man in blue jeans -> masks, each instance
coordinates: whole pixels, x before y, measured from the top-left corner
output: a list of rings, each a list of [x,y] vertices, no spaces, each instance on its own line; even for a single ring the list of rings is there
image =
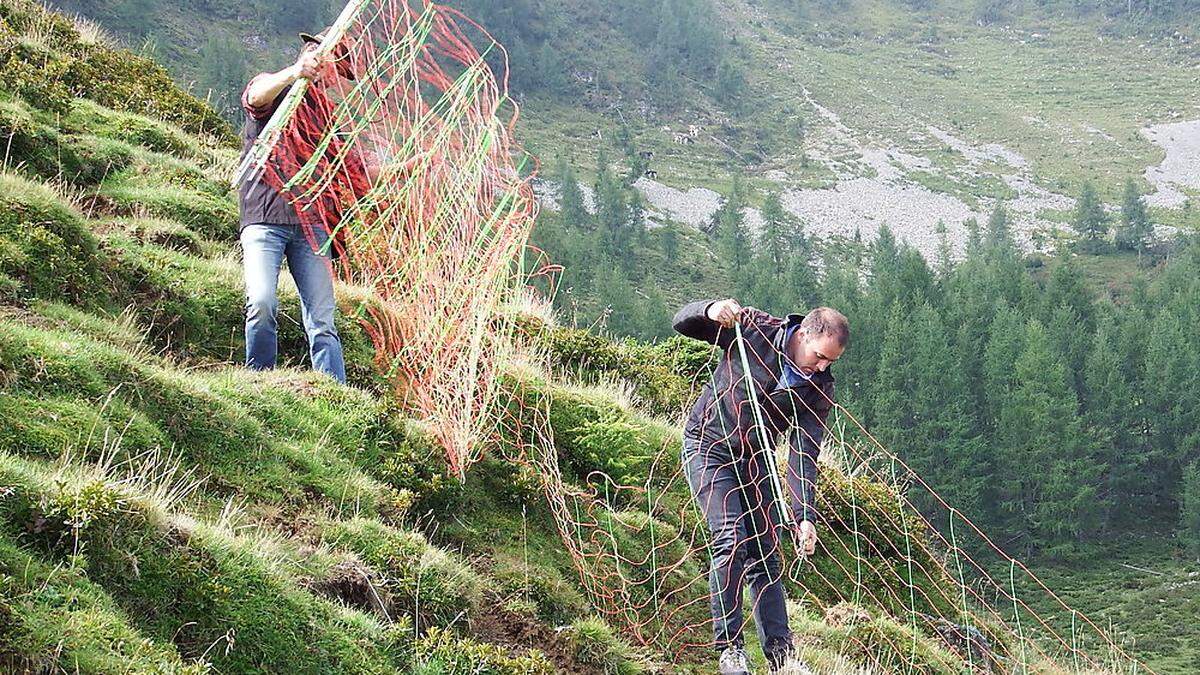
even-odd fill
[[[779,556],[784,524],[794,520],[794,535],[803,555],[814,554],[817,542],[815,496],[817,465],[826,417],[833,405],[833,377],[828,367],[840,357],[850,339],[845,316],[827,306],[781,319],[731,300],[691,302],[676,314],[673,325],[678,333],[722,347],[724,352],[685,423],[682,460],[688,483],[710,529],[710,587],[715,643],[722,675],[747,675],[749,667],[743,644],[742,586],[749,586],[759,639],[771,670],[779,670],[794,654]],[[786,433],[790,448],[785,480],[779,480],[773,454],[776,437]],[[785,512],[784,482],[791,498],[790,514]]]
[[[303,320],[314,368],[344,383],[346,379],[342,345],[334,324],[335,305],[330,247],[326,245],[326,235],[319,231],[313,233],[316,241],[310,242],[294,207],[260,175],[251,172],[239,187],[240,220],[247,302],[245,307],[246,366],[258,370],[274,368],[277,358],[277,287],[280,270],[285,257],[299,293]],[[322,75],[324,63],[317,53],[323,35],[300,34],[305,45],[297,62],[279,72],[259,74],[251,80],[241,99],[247,116],[243,134],[243,154],[248,152],[293,84],[300,78],[312,79]]]

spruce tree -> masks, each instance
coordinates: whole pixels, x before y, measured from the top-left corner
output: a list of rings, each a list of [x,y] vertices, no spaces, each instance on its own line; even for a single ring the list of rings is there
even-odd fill
[[[936,232],[939,238],[937,264],[937,273],[940,279],[946,279],[954,269],[954,255],[952,246],[948,235],[948,231],[944,221],[939,220],[936,226]]]
[[[536,71],[538,75],[538,85],[545,90],[555,94],[561,94],[567,91],[569,83],[567,76],[567,63],[560,53],[548,39],[538,51],[536,57]]]
[[[741,67],[730,58],[730,56],[722,59],[718,65],[715,81],[716,96],[721,101],[735,110],[740,110],[744,101],[744,95],[746,87],[746,79]]]
[[[574,168],[564,156],[559,159],[557,174],[559,175],[560,191],[559,217],[565,229],[570,230],[584,230],[591,229],[590,217],[585,207],[583,195]]]
[[[872,427],[878,431],[885,444],[902,457],[916,473],[954,504],[974,517],[983,514],[984,477],[989,473],[982,444],[972,433],[972,424],[967,407],[966,383],[960,370],[946,368],[935,378],[929,376],[929,365],[944,360],[951,352],[951,342],[937,312],[926,302],[911,310],[903,309],[898,302],[893,308],[884,334],[877,377],[872,383]],[[933,508],[933,502],[923,497],[924,491],[915,491],[918,506]]]
[[[1188,448],[1197,427],[1200,399],[1200,384],[1197,380],[1197,354],[1192,333],[1181,319],[1182,312],[1171,305],[1163,307],[1151,324],[1148,336],[1144,336],[1145,368],[1138,370],[1141,375],[1139,388],[1147,403],[1147,420],[1149,424],[1150,442],[1143,455],[1138,458],[1142,468],[1139,489],[1146,494],[1147,506],[1165,506],[1161,502],[1156,505],[1151,501],[1163,498],[1162,486],[1174,484],[1178,477],[1178,449]]]
[[[1002,204],[997,204],[988,218],[985,244],[994,254],[1001,253],[1007,255],[1016,252],[1016,245],[1012,236],[1008,212]]]
[[[1116,234],[1116,243],[1119,249],[1136,251],[1140,254],[1144,251],[1152,234],[1152,226],[1145,202],[1135,182],[1131,179],[1126,181],[1123,194],[1120,222]]]
[[[997,395],[1000,404],[994,436],[999,454],[996,476],[1000,484],[999,503],[1012,532],[1028,532],[1027,543],[1031,550],[1044,550],[1053,554],[1068,552],[1097,531],[1101,522],[1102,506],[1097,498],[1100,470],[1095,446],[1089,439],[1078,419],[1076,398],[1067,385],[1063,365],[1055,356],[1040,322],[1033,318],[1025,325],[1017,359],[1012,363],[1013,385]]]
[[[1200,462],[1195,462],[1188,466],[1184,473],[1182,482],[1180,503],[1181,503],[1179,532],[1181,541],[1192,558],[1200,559]]]
[[[753,289],[754,280],[749,273],[752,250],[750,235],[744,223],[744,205],[741,182],[736,178],[733,188],[714,215],[712,227],[716,248],[723,265],[734,282],[737,292],[744,296]]]
[[[801,310],[809,306],[815,298],[818,281],[811,248],[804,234],[802,222],[784,210],[778,193],[772,193],[767,198],[762,209],[763,225],[755,246],[752,266],[746,273],[753,279],[750,297],[757,307],[779,315]]]
[[[1086,250],[1093,251],[1098,250],[1108,230],[1108,217],[1100,200],[1093,186],[1090,181],[1085,182],[1073,213],[1071,224],[1082,239]]]
[[[596,180],[594,184],[594,195],[596,210],[596,222],[604,245],[599,253],[608,256],[610,260],[624,262],[629,252],[629,204],[624,186],[617,179],[608,163],[607,155],[602,149],[599,154]]]
[[[1142,456],[1140,430],[1143,426],[1143,398],[1137,391],[1127,355],[1122,352],[1119,336],[1119,328],[1113,318],[1106,316],[1099,323],[1086,361],[1085,372],[1085,397],[1088,424],[1093,428],[1105,430],[1107,447],[1101,449],[1101,464],[1106,467],[1102,498],[1107,506],[1105,523],[1118,524],[1111,521],[1138,512],[1138,490],[1142,487],[1138,462],[1131,462],[1129,458]]]

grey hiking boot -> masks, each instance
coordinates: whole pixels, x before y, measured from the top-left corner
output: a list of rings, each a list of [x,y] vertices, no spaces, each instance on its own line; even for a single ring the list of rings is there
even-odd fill
[[[722,675],[749,675],[749,665],[747,656],[745,652],[741,647],[731,646],[722,651],[719,660],[719,673]]]

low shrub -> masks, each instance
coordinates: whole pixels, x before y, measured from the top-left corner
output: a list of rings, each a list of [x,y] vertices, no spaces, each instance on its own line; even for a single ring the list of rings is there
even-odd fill
[[[0,173],[0,273],[21,281],[25,294],[34,297],[80,303],[94,302],[102,292],[97,241],[74,208],[67,204],[50,188],[12,174]]]
[[[522,655],[513,655],[501,647],[456,639],[449,631],[434,629],[416,642],[414,669],[419,673],[445,675],[549,675],[554,672],[553,666],[541,652],[531,649]]]
[[[588,617],[574,622],[568,631],[576,660],[580,663],[591,666],[607,675],[637,675],[649,672],[650,663],[648,656],[618,636],[608,624],[598,617]]]
[[[585,609],[587,601],[574,585],[569,582],[558,569],[541,563],[535,557],[527,562],[516,555],[502,553],[495,556],[489,576],[496,581],[499,590],[507,597],[518,602],[528,602],[537,618],[552,625],[565,625],[576,619]]]

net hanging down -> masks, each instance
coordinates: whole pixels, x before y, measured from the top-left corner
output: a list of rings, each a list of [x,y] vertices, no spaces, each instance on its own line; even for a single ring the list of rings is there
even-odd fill
[[[512,326],[498,308],[512,293],[536,211],[530,176],[523,176],[512,137],[518,109],[507,94],[506,53],[485,31],[458,12],[440,5],[399,0],[354,0],[343,12],[321,46],[331,63],[319,77],[297,83],[240,171],[258,171],[295,205],[312,246],[331,250],[339,279],[365,290],[359,316],[375,347],[377,364],[405,405],[423,417],[446,451],[451,470],[460,476],[479,453],[477,440],[493,425],[498,371]]]
[[[821,535],[815,556],[801,557],[790,540],[783,484],[795,469],[776,455],[773,439],[763,439],[761,427],[729,429],[729,443],[761,450],[747,461],[739,491],[748,508],[738,516],[746,558],[771,551],[784,562],[766,573],[787,585],[789,596],[808,608],[828,612],[817,636],[844,629],[846,641],[837,649],[853,662],[883,672],[1035,672],[1152,673],[1113,632],[1064,602],[958,510],[946,503],[918,474],[884,446],[846,409],[827,399],[834,413],[819,423],[824,448],[817,502]],[[574,479],[560,462],[559,443],[549,422],[553,401],[537,394],[535,385],[515,397],[528,403],[504,420],[511,437],[525,439],[521,453],[541,477],[555,524],[593,608],[632,641],[669,655],[677,662],[708,659],[712,643],[714,593],[708,582],[714,543],[684,465],[696,456],[723,457],[721,449],[703,443],[680,450],[677,437],[664,438],[638,471],[627,471],[623,479],[596,470]],[[770,413],[771,399],[744,374],[757,356],[742,345],[769,330],[769,316],[751,308],[725,341],[728,359],[715,352],[711,370],[698,376],[710,380],[719,369],[728,369],[730,389],[757,420]],[[745,584],[751,561],[736,570],[730,583]],[[754,600],[742,609],[749,619]],[[817,647],[824,638],[807,636]]]

